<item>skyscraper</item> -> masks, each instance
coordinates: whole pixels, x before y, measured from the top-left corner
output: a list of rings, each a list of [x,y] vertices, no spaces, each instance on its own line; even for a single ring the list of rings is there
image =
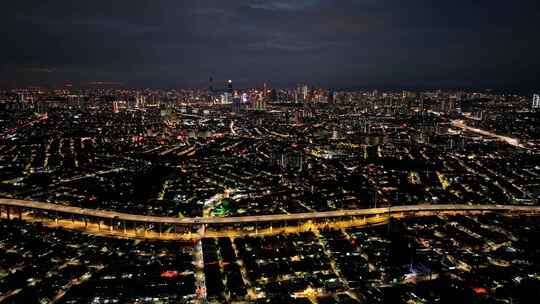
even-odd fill
[[[228,104],[232,103],[232,101],[233,97],[231,93],[227,92],[224,92],[223,96],[222,94],[222,103],[224,104]]]
[[[235,113],[239,113],[241,111],[242,107],[242,101],[240,97],[233,97],[232,104],[232,111]]]
[[[328,98],[327,100],[329,104],[334,103],[335,99],[334,100],[334,95],[335,93],[333,89],[330,89],[328,93]]]
[[[23,103],[25,103],[25,98],[24,93],[19,93],[18,96],[18,102]]]
[[[143,95],[141,95],[137,94],[136,98],[135,107],[138,108],[144,108],[145,106],[146,101],[146,97]]]
[[[305,85],[300,84],[297,88],[295,94],[295,102],[303,102],[307,100],[308,98],[309,89],[307,85],[303,84]]]
[[[532,103],[532,107],[533,109],[537,109],[540,108],[540,95],[538,94],[534,94],[533,97]]]
[[[227,87],[227,92],[231,94],[232,96],[233,92],[232,80],[228,80]]]
[[[260,111],[265,109],[266,101],[265,96],[264,98],[263,94],[258,94],[260,95],[255,96],[253,100],[253,108],[256,110]]]
[[[270,101],[272,102],[276,102],[278,100],[277,93],[276,89],[272,89],[270,92]]]

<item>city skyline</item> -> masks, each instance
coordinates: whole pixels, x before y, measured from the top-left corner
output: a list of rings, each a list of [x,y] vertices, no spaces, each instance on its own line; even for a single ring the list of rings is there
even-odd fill
[[[331,90],[306,84],[277,90],[270,85],[243,90],[231,79],[204,89],[150,90],[99,88],[80,90],[76,88],[0,90],[0,257],[0,303],[279,303],[402,304],[451,303],[527,303],[540,287],[538,233],[540,229],[540,123],[539,98],[490,92],[426,91]]]
[[[45,304],[173,303],[200,304],[369,304],[532,303],[540,290],[540,179],[540,39],[540,4],[536,1],[320,0],[188,0],[50,1],[22,0],[2,5],[0,24],[5,30],[0,55],[0,303]]]

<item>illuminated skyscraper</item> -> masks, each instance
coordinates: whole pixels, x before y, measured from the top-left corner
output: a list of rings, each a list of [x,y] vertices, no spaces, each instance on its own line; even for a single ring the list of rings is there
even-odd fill
[[[21,103],[25,103],[25,97],[23,93],[19,93],[18,96],[18,101]]]
[[[227,87],[227,92],[231,94],[232,96],[233,92],[232,80],[228,80]]]
[[[146,97],[142,95],[137,94],[136,98],[135,107],[138,108],[144,108],[145,106],[146,101]]]
[[[295,93],[295,102],[303,102],[307,100],[308,98],[309,89],[307,85],[298,85],[298,86]]]
[[[113,111],[114,113],[118,113],[119,112],[119,108],[118,101],[113,101]]]
[[[233,97],[232,93],[226,92],[222,95],[222,103],[224,104],[228,104],[232,103]]]
[[[266,101],[265,97],[261,96],[264,94],[259,94],[257,97],[256,95],[253,101],[252,101],[254,109],[259,111],[264,110],[266,105]]]
[[[534,94],[533,97],[532,104],[532,108],[535,109],[539,109],[540,107],[540,95],[538,94]]]

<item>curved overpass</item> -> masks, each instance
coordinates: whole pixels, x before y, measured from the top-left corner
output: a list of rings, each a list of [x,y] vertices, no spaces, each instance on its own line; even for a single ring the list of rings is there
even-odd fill
[[[97,218],[123,220],[137,222],[172,224],[184,225],[197,224],[235,224],[261,222],[270,222],[323,219],[330,218],[380,215],[400,213],[430,212],[445,211],[475,211],[498,212],[517,212],[540,213],[540,206],[508,205],[479,205],[457,204],[442,204],[438,205],[426,204],[360,209],[330,211],[305,213],[261,215],[228,217],[200,217],[190,218],[164,217],[132,214],[113,211],[83,208],[42,202],[12,199],[0,199],[0,206],[7,206],[29,210],[37,210],[62,213]]]
[[[126,233],[126,223],[134,225],[144,225],[144,227],[159,226],[161,236],[161,226],[168,226],[177,227],[198,227],[203,229],[202,235],[207,227],[214,227],[268,225],[296,225],[300,222],[324,222],[328,225],[328,220],[336,222],[345,221],[352,222],[361,218],[366,224],[366,218],[420,216],[442,214],[466,214],[491,212],[540,214],[540,206],[506,205],[482,205],[452,204],[430,205],[426,204],[363,209],[330,211],[307,213],[262,215],[229,217],[206,217],[184,218],[138,215],[104,210],[90,209],[42,202],[12,199],[0,199],[0,217],[17,217],[36,221],[37,217],[31,214],[38,213],[46,213],[58,223],[58,219],[70,219],[75,224],[75,217],[79,221],[84,221],[84,228],[88,226],[87,221],[95,220],[99,223],[104,222],[110,222],[111,231],[115,230],[113,222],[123,223],[123,229]],[[65,224],[66,228],[72,225]]]

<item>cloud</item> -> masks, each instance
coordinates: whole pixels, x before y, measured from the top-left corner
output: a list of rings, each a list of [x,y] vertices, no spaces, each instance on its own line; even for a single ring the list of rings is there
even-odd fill
[[[251,1],[248,5],[250,8],[274,11],[298,11],[309,8],[317,4],[320,1],[312,0],[301,0],[293,1],[277,0],[271,1],[258,0],[254,1]]]
[[[466,1],[392,0],[304,0],[294,1],[276,0],[264,1],[216,0],[180,1],[106,0],[84,1],[57,0],[53,2],[23,0],[6,3],[0,13],[0,26],[6,29],[0,50],[0,87],[3,80],[24,81],[30,78],[36,82],[68,79],[83,82],[99,79],[113,79],[132,86],[192,86],[206,81],[211,73],[215,78],[252,79],[254,84],[263,79],[276,83],[293,84],[300,80],[336,87],[353,85],[359,83],[377,84],[392,83],[410,84],[431,81],[444,85],[467,82],[478,83],[525,83],[530,86],[537,85],[539,39],[534,39],[540,32],[539,1],[523,0],[519,4],[493,0]],[[510,74],[511,67],[519,67],[519,73]]]
[[[25,72],[36,73],[53,73],[57,71],[57,69],[55,68],[34,67],[33,67],[29,67],[27,68],[23,68],[24,73]]]

